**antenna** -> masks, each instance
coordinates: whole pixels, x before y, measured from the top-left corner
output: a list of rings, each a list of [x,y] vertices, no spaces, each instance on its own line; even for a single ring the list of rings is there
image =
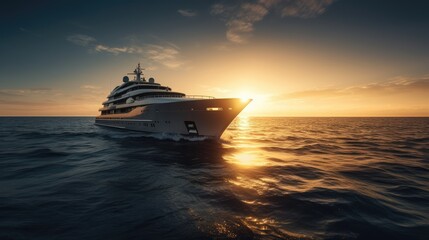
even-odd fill
[[[128,73],[128,75],[136,75],[136,79],[137,81],[141,81],[143,80],[144,82],[144,78],[142,79],[141,77],[143,74],[142,70],[146,70],[143,68],[142,69],[139,62],[136,68],[133,73]]]

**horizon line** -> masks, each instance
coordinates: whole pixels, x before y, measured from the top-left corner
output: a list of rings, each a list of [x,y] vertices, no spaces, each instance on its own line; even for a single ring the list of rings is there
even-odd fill
[[[425,116],[372,116],[279,116],[259,115],[246,115],[242,116],[236,116],[239,117],[257,117],[278,118],[288,118],[286,117],[295,118],[429,118],[429,115]],[[0,115],[0,118],[5,117],[94,117],[94,118],[98,116],[92,115]]]

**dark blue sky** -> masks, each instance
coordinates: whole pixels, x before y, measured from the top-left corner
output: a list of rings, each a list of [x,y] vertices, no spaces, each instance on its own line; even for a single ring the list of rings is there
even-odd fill
[[[308,65],[309,70],[318,67],[316,59],[329,59],[331,73],[335,70],[353,72],[361,80],[347,80],[340,74],[334,82],[320,80],[317,86],[321,88],[337,85],[356,84],[360,81],[364,84],[374,81],[386,81],[397,76],[427,76],[429,67],[429,1],[313,0],[280,0],[204,1],[200,0],[186,1],[73,1],[8,1],[2,4],[0,16],[1,33],[0,44],[0,89],[8,90],[27,88],[78,88],[86,83],[93,84],[97,82],[87,79],[106,69],[110,71],[105,77],[122,73],[121,69],[129,70],[131,64],[140,61],[160,76],[167,77],[173,74],[191,76],[188,69],[203,68],[197,64],[209,56],[221,60],[219,56],[231,54],[244,54],[259,48],[253,59],[270,50],[260,50],[271,45],[288,50],[284,56],[284,62],[294,60],[301,51],[312,64]],[[230,71],[218,64],[219,72]],[[367,70],[369,75],[358,75]]]

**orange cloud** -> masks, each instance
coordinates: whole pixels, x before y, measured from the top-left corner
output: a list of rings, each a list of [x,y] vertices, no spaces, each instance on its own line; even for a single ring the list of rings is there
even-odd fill
[[[414,78],[398,77],[391,81],[383,83],[376,83],[358,86],[343,88],[334,88],[299,91],[278,95],[271,98],[271,106],[286,106],[282,108],[277,108],[277,115],[308,116],[429,116],[429,102],[427,96],[429,92],[429,76],[425,76],[420,78]]]
[[[294,99],[317,98],[333,98],[349,96],[373,96],[380,97],[388,95],[403,94],[408,94],[421,93],[425,94],[429,93],[429,76],[425,76],[420,78],[413,78],[399,77],[391,81],[384,83],[374,83],[361,86],[356,86],[345,88],[335,88],[315,90],[298,91],[298,92],[289,93],[275,97],[279,100]]]

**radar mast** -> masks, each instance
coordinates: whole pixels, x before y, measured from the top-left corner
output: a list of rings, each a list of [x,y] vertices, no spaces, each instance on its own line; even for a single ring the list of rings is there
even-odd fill
[[[145,81],[145,79],[141,77],[143,74],[142,70],[146,70],[143,68],[142,69],[139,62],[136,68],[133,72],[134,73],[128,73],[128,75],[134,75],[136,76],[136,80],[139,81]]]

